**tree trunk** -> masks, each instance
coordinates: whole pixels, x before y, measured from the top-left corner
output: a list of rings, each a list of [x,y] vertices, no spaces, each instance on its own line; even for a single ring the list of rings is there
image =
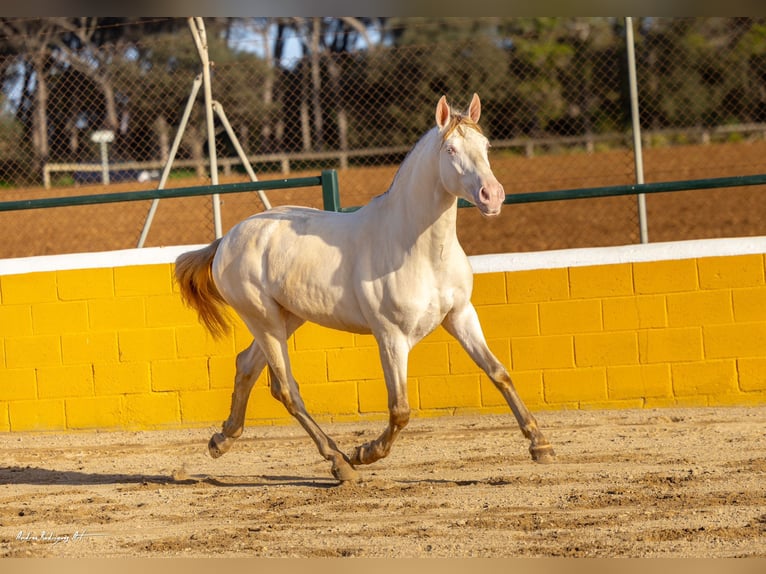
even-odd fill
[[[321,103],[321,76],[319,52],[320,48],[319,42],[320,38],[321,21],[321,17],[314,17],[313,20],[310,58],[311,58],[312,101],[314,125],[315,147],[316,151],[321,151],[324,146],[323,123],[323,117]]]
[[[340,150],[347,151],[349,146],[348,137],[348,116],[345,105],[345,100],[341,91],[340,80],[341,68],[331,55],[328,59],[328,70],[331,84],[330,88],[337,106],[337,121],[339,142]]]
[[[204,154],[204,144],[206,140],[201,130],[196,126],[189,123],[185,131],[184,139],[188,144],[195,168],[197,177],[201,179],[206,178],[206,160]]]
[[[312,146],[309,107],[308,98],[309,94],[308,77],[308,67],[304,62],[302,65],[301,98],[300,105],[300,116],[302,140],[302,147],[305,152],[311,151]]]
[[[246,122],[242,122],[239,128],[239,132],[238,137],[240,145],[246,156],[250,156],[250,131],[249,126]]]
[[[300,106],[300,114],[302,133],[303,151],[307,152],[311,151],[312,146],[311,143],[311,134],[308,103],[305,99],[302,99]]]
[[[169,156],[170,139],[169,134],[169,127],[166,119],[162,116],[158,116],[155,121],[154,125],[156,134],[157,134],[160,158],[163,163],[167,163]]]
[[[341,151],[346,151],[349,149],[348,136],[348,120],[347,113],[345,108],[341,108],[338,112],[337,121],[338,121],[339,139],[339,143]]]
[[[72,157],[76,157],[79,150],[79,130],[75,125],[74,121],[70,120],[67,123],[67,128],[69,132],[69,151]]]
[[[269,41],[268,24],[265,24],[261,30],[261,36],[263,44],[265,48],[265,60],[268,67],[268,70],[264,79],[263,92],[263,100],[265,113],[265,117],[261,128],[260,143],[257,150],[263,153],[269,153],[272,149],[274,133],[273,124],[274,119],[273,108],[275,85],[276,64]]]
[[[265,113],[265,117],[261,129],[261,141],[260,148],[261,152],[266,153],[271,152],[273,134],[274,132],[272,125],[274,115],[272,110],[274,97],[274,83],[273,74],[270,70],[266,76],[264,83],[263,100]]]
[[[34,163],[33,168],[34,172],[42,174],[42,169],[49,157],[48,126],[47,116],[48,88],[45,66],[45,61],[48,55],[44,52],[40,52],[34,58],[34,65],[37,89],[36,88],[35,109],[32,120],[32,138],[34,150]]]
[[[105,128],[113,131],[117,131],[119,123],[115,100],[114,89],[109,79],[101,77],[102,78],[98,78],[98,82],[102,89],[104,95],[105,101],[106,118],[105,119]]]

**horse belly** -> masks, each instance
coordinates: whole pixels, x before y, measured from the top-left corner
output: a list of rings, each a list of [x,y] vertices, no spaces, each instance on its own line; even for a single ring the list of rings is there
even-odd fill
[[[370,329],[354,300],[350,300],[343,292],[333,289],[327,289],[324,285],[320,287],[311,283],[299,283],[273,294],[275,299],[283,308],[308,321],[330,328],[358,333],[369,333]]]
[[[343,268],[344,258],[338,243],[312,229],[311,221],[319,218],[314,214],[323,214],[315,210],[278,208],[243,221],[232,229],[221,244],[213,264],[213,277],[224,299],[241,314],[248,314],[257,310],[262,313],[272,312],[273,303],[306,320],[337,329],[369,332],[360,316],[353,295],[349,296],[347,273]]]
[[[270,295],[284,308],[306,320],[331,328],[361,333],[369,333],[369,328],[357,303],[349,272],[344,268],[342,255],[333,248],[305,245],[301,247],[293,246],[292,255],[284,260],[290,263],[286,265],[273,264],[267,272]]]

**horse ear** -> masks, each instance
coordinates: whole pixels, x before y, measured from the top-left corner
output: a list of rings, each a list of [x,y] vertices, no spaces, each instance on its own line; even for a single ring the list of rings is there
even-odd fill
[[[447,102],[446,96],[443,95],[439,100],[436,107],[435,117],[437,126],[442,129],[446,126],[449,121],[451,113],[449,106]]]
[[[471,102],[469,106],[468,115],[473,122],[478,124],[481,113],[481,105],[480,100],[478,94],[474,93]]]

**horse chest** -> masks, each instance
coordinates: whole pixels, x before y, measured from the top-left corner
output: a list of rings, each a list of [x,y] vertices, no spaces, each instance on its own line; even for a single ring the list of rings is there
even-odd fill
[[[403,332],[415,340],[422,338],[439,326],[448,312],[454,307],[456,299],[462,296],[462,289],[441,286],[434,282],[428,281],[423,277],[420,282],[411,283],[405,282],[390,286],[389,290],[384,290],[378,300],[378,311]]]

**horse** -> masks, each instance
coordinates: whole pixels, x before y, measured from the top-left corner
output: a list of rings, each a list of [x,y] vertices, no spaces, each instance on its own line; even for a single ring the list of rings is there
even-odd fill
[[[208,443],[209,454],[216,459],[228,451],[243,431],[246,407],[251,390],[261,371],[268,366],[270,392],[305,429],[324,458],[332,463],[331,474],[341,482],[360,480],[356,468],[386,457],[399,433],[410,419],[407,389],[407,366],[410,349],[440,325],[456,338],[475,363],[488,375],[511,409],[524,436],[530,441],[529,451],[534,462],[553,463],[556,454],[515,389],[507,370],[489,349],[471,299],[473,275],[470,263],[458,240],[456,230],[458,197],[471,202],[487,219],[499,215],[505,198],[504,189],[491,170],[488,155],[489,142],[479,125],[481,101],[475,92],[466,112],[457,112],[442,95],[435,108],[435,125],[421,137],[405,157],[388,190],[354,212],[330,212],[306,207],[282,206],[258,213],[236,224],[228,233],[201,249],[182,253],[175,262],[175,276],[183,301],[194,310],[213,336],[223,336],[230,326],[229,306],[242,319],[254,341],[237,355],[230,415]],[[388,423],[382,434],[345,455],[308,413],[290,368],[287,340],[306,320],[333,329],[375,336],[388,396]]]

